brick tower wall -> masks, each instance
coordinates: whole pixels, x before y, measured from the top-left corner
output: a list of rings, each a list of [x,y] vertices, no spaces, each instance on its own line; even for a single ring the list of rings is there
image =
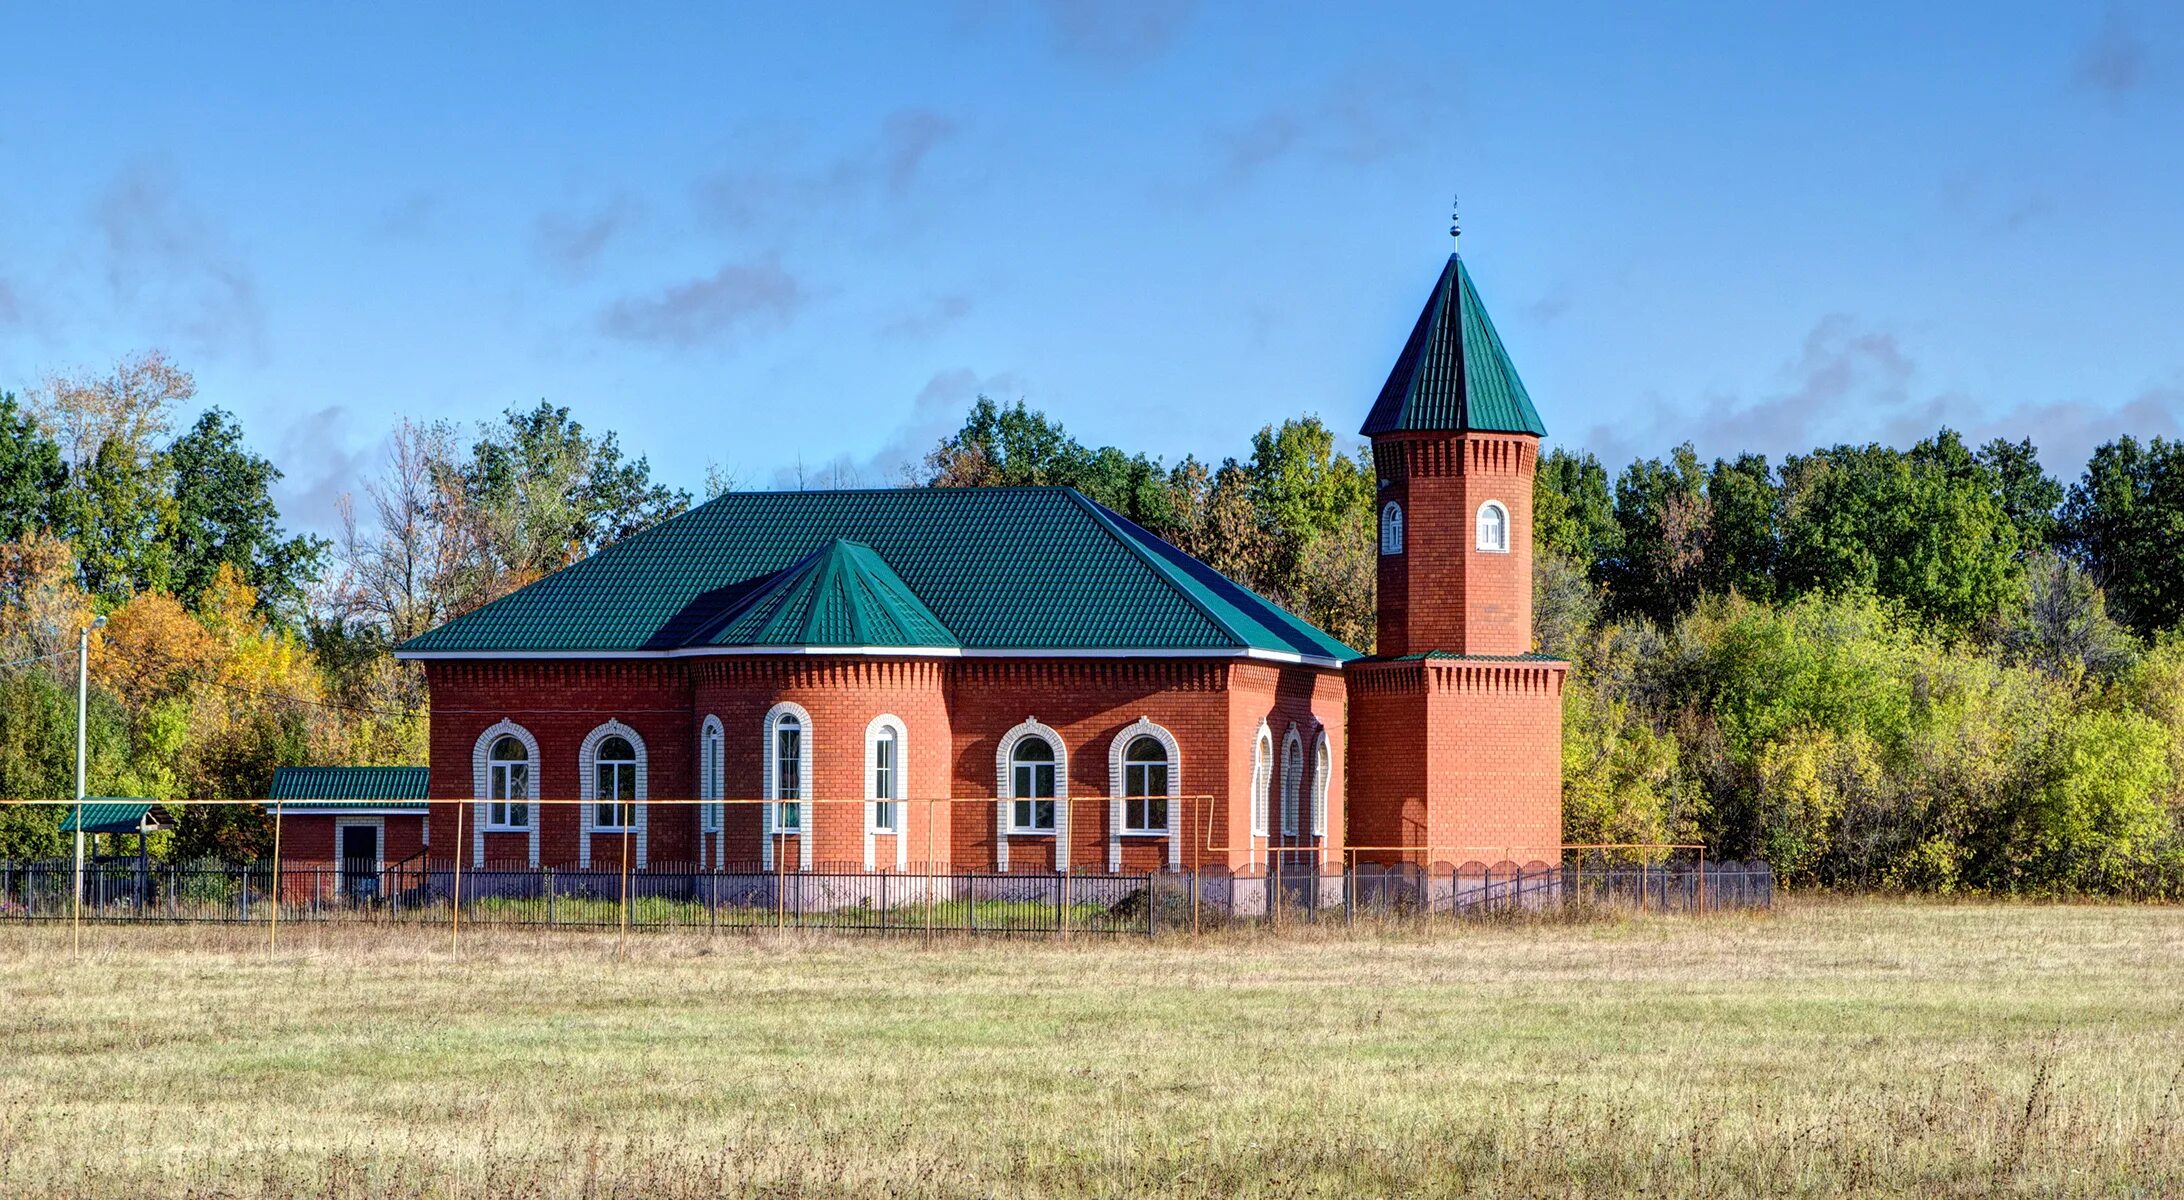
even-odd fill
[[[1374,441],[1376,472],[1383,482],[1378,503],[1400,503],[1404,516],[1404,551],[1378,556],[1378,654],[1391,657],[1432,650],[1481,655],[1517,655],[1531,650],[1532,558],[1532,489],[1537,466],[1537,439],[1527,435],[1439,433],[1404,435]],[[1501,503],[1510,517],[1507,552],[1478,551],[1475,520],[1488,500]]]

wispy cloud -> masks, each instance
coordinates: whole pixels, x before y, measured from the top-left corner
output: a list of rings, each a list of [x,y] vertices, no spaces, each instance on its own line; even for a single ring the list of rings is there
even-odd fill
[[[2119,8],[2110,7],[2100,28],[2080,51],[2073,64],[2072,81],[2078,86],[2112,98],[2119,98],[2137,89],[2145,79],[2147,65],[2146,43]]]
[[[1022,377],[1010,371],[984,375],[966,366],[935,373],[910,402],[909,409],[876,452],[860,458],[847,455],[775,469],[770,485],[779,488],[893,487],[908,482],[928,452],[943,438],[957,432],[976,397],[985,395],[1000,399],[1015,399],[1026,389]]]
[[[700,178],[694,191],[698,213],[709,222],[738,232],[799,225],[828,216],[847,206],[883,199],[899,199],[913,189],[935,152],[959,135],[958,122],[944,114],[924,108],[904,108],[887,115],[872,139],[818,166],[803,170],[776,167],[727,169]]]
[[[409,240],[427,237],[438,231],[445,214],[446,206],[441,196],[425,191],[414,191],[402,197],[386,207],[371,223],[370,232],[375,237],[390,240]]]
[[[1322,87],[1292,101],[1264,110],[1241,124],[1218,128],[1208,134],[1218,166],[1216,182],[1234,185],[1246,182],[1283,161],[1299,157],[1325,166],[1364,167],[1387,161],[1426,145],[1428,133],[1452,105],[1445,79],[1440,85],[1404,70],[1351,70]]]
[[[882,337],[918,340],[932,337],[951,327],[972,311],[973,303],[969,297],[957,293],[937,297],[917,308],[881,325],[879,333]]]
[[[584,275],[595,269],[609,241],[640,218],[640,206],[629,196],[617,196],[598,207],[582,212],[548,212],[539,217],[534,230],[533,245],[538,255],[549,267],[573,275]]]
[[[779,328],[792,319],[810,299],[806,287],[776,262],[760,261],[725,265],[713,274],[671,285],[652,295],[626,298],[609,305],[600,315],[600,329],[612,337],[684,348],[718,342],[733,335]]]
[[[1755,400],[1723,394],[1685,403],[1655,396],[1622,419],[1590,429],[1583,443],[1611,464],[1658,453],[1683,440],[1694,440],[1707,454],[1757,450],[1772,454],[1809,449],[1820,438],[1855,435],[1834,422],[1854,405],[1867,429],[1907,406],[1916,366],[1893,333],[1868,327],[1849,315],[1833,313],[1819,320],[1807,335],[1797,356],[1783,367],[1784,386]]]
[[[89,216],[101,244],[106,283],[117,306],[152,320],[174,338],[202,353],[214,354],[239,347],[255,351],[262,347],[263,316],[254,272],[219,223],[185,201],[181,180],[171,172],[140,165],[117,175],[92,203]]]
[[[1194,14],[1195,5],[1187,0],[1045,0],[1041,7],[1049,24],[1052,45],[1061,57],[1105,69],[1127,69],[1141,66],[1159,57],[1173,45]]]
[[[285,526],[326,536],[338,531],[340,523],[339,506],[342,496],[358,491],[381,447],[352,447],[345,436],[350,414],[344,405],[330,405],[313,410],[295,409],[285,429],[280,431],[275,461],[283,464],[284,476],[271,489]]]

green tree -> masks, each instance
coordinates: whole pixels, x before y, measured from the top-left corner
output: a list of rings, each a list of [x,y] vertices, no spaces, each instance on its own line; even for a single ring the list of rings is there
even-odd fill
[[[1708,518],[1704,475],[1692,446],[1685,442],[1668,458],[1636,461],[1615,480],[1615,516],[1620,535],[1614,552],[1598,560],[1594,571],[1606,588],[1610,608],[1618,615],[1639,615],[1666,626],[1695,605],[1702,591],[1702,572]]]
[[[34,419],[19,406],[14,395],[0,391],[0,541],[16,541],[33,532],[54,527],[55,501],[68,476],[57,445],[47,437]]]
[[[1707,475],[1705,488],[1707,511],[1700,577],[1703,590],[1716,594],[1734,593],[1762,601],[1774,598],[1780,494],[1765,455],[1746,453],[1733,460],[1716,459]]]
[[[164,458],[171,478],[173,504],[165,509],[161,536],[171,557],[169,584],[178,595],[196,598],[211,585],[220,564],[232,564],[255,590],[266,611],[288,625],[302,621],[306,583],[318,573],[328,544],[323,539],[285,534],[269,489],[283,475],[272,463],[244,448],[241,430],[230,414],[214,407],[168,448]]]
[[[2068,551],[2090,570],[2125,622],[2144,636],[2175,627],[2184,619],[2184,570],[2178,570],[2178,546],[2184,546],[2184,442],[2157,437],[2145,444],[2128,435],[2097,448],[2080,481],[2071,487],[2063,507],[2060,535]]]
[[[1608,474],[1594,454],[1556,449],[1540,458],[1534,486],[1534,546],[1553,551],[1576,563],[1582,569],[1591,570],[1596,561],[1612,556],[1619,548],[1621,536]]]
[[[1788,459],[1784,464],[1780,585],[1785,596],[1807,591],[1868,589],[1905,603],[1912,611],[1954,629],[1963,629],[1999,610],[2014,596],[2021,577],[2018,536],[1987,477],[1974,467],[1960,467],[1946,450],[1955,435],[1945,433],[1938,446],[1925,443],[1911,455],[1878,445],[1836,447]]]

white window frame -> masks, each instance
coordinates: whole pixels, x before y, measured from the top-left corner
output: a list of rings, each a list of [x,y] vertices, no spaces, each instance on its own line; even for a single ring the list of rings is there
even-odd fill
[[[1508,507],[1499,501],[1490,499],[1482,503],[1475,517],[1475,541],[1477,550],[1486,553],[1508,553],[1510,548],[1511,522]],[[1498,520],[1499,540],[1489,537],[1487,520],[1490,513]]]
[[[1296,727],[1292,724],[1288,729],[1283,740],[1281,767],[1281,832],[1285,839],[1299,836],[1301,827],[1299,810],[1304,772],[1304,750],[1302,738]]]
[[[1310,826],[1314,837],[1324,840],[1327,836],[1328,799],[1332,772],[1332,762],[1330,742],[1326,730],[1322,727],[1317,734],[1315,745],[1312,781]]]
[[[794,702],[780,702],[769,709],[762,723],[761,769],[764,805],[761,845],[762,867],[772,869],[776,835],[795,835],[798,840],[799,870],[812,869],[814,848],[808,820],[815,766],[815,727],[808,711]],[[785,719],[794,718],[799,734],[795,797],[782,797],[778,757],[779,734]],[[798,821],[792,827],[781,822],[782,809],[793,803]]]
[[[513,736],[525,749],[527,756],[529,824],[520,828],[494,829],[494,833],[520,833],[526,835],[528,866],[536,868],[540,861],[540,807],[542,758],[536,737],[521,725],[504,718],[481,732],[473,743],[473,810],[470,820],[470,841],[473,866],[483,867],[491,793],[490,750],[503,736]]]
[[[1270,729],[1263,720],[1255,735],[1249,801],[1250,805],[1251,835],[1255,838],[1269,837],[1272,799],[1274,745]]]
[[[885,712],[869,721],[865,737],[865,821],[864,848],[865,870],[877,870],[877,839],[884,836],[894,838],[895,870],[908,869],[907,789],[908,742],[906,721]],[[886,778],[882,778],[881,748],[891,743],[893,764],[886,766]],[[892,817],[892,825],[882,825],[883,812]]]
[[[1400,555],[1404,552],[1405,534],[1405,519],[1401,504],[1391,499],[1383,505],[1380,515],[1379,553],[1384,556]]]
[[[1009,766],[1011,811],[1009,829],[1011,836],[1053,836],[1059,829],[1061,755],[1046,738],[1025,738],[1012,745]],[[1049,759],[1019,761],[1017,755],[1034,740],[1046,744],[1050,755]],[[1048,820],[1044,825],[1037,822],[1038,807],[1043,802],[1049,805]],[[1041,772],[1046,774],[1047,795],[1039,795],[1035,789]],[[1032,782],[1032,789],[1027,795],[1024,783],[1028,777]]]
[[[630,756],[625,759],[607,759],[608,742],[618,740],[614,734],[602,739],[589,765],[593,783],[592,813],[594,831],[602,833],[634,832],[636,811],[635,788],[637,769],[641,760],[634,747],[626,738],[619,739],[629,750]],[[630,796],[609,798],[601,794],[599,773],[602,767],[627,768]],[[619,779],[615,790],[620,791]]]
[[[535,806],[530,797],[535,794],[535,771],[527,747],[523,759],[498,759],[493,754],[505,743],[512,743],[523,749],[523,742],[513,734],[503,733],[488,746],[486,755],[487,795],[485,829],[489,832],[527,832],[535,818]],[[523,799],[515,798],[504,785],[504,779],[511,769],[523,768]],[[514,820],[511,808],[521,805],[521,820]]]
[[[725,728],[719,717],[708,714],[701,727],[699,775],[700,799],[713,802],[701,805],[699,812],[699,830],[701,834],[718,834],[723,831],[725,806],[719,802],[724,799],[724,760]]]
[[[1070,867],[1068,855],[1070,814],[1068,800],[1070,790],[1069,749],[1061,734],[1032,716],[1003,735],[996,750],[995,868],[1005,872],[1009,867],[1009,841],[1012,836],[1054,837],[1057,849],[1055,860],[1058,869],[1066,873]],[[1050,830],[1017,831],[1013,824],[1014,777],[1013,758],[1017,746],[1024,738],[1037,737],[1047,742],[1054,752],[1055,784],[1055,827]]]
[[[634,865],[641,868],[649,864],[648,841],[649,750],[645,740],[634,728],[616,719],[610,719],[589,732],[580,746],[578,757],[580,793],[578,860],[580,869],[592,866],[593,834],[631,835],[634,843]],[[602,825],[597,819],[601,798],[598,794],[597,773],[600,751],[608,740],[616,737],[626,740],[634,753],[633,796],[626,802],[632,810],[630,824]]]
[[[1183,765],[1179,742],[1169,730],[1151,720],[1147,715],[1118,731],[1110,742],[1110,804],[1108,818],[1108,872],[1120,872],[1123,838],[1136,839],[1165,836],[1168,840],[1168,864],[1171,869],[1180,869],[1181,783]],[[1163,797],[1167,803],[1167,819],[1164,827],[1141,829],[1126,826],[1129,775],[1128,748],[1141,738],[1150,738],[1162,746],[1167,766],[1167,785]]]

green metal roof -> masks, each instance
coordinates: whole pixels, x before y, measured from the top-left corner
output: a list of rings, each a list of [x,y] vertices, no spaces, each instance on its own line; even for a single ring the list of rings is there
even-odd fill
[[[985,651],[1263,652],[1345,662],[1357,652],[1068,488],[907,488],[888,490],[730,493],[632,536],[539,581],[403,643],[402,656],[732,651],[769,645],[855,645],[877,625],[899,627],[909,646]],[[826,596],[822,578],[867,589],[854,604]],[[776,623],[806,642],[767,642]]]
[[[153,802],[104,798],[88,798],[79,806],[72,804],[67,807],[60,829],[62,833],[78,832],[78,814],[80,806],[82,832],[102,834],[133,834],[138,833],[148,814],[152,814],[157,807]],[[156,815],[152,823],[154,828],[164,827]]]
[[[285,810],[303,811],[315,808],[347,810],[362,808],[403,811],[424,809],[429,785],[429,768],[412,766],[286,766],[277,768],[267,799],[280,801]]]
[[[1361,431],[1366,436],[1409,431],[1477,431],[1546,434],[1545,428],[1491,322],[1461,259],[1452,254]]]
[[[696,643],[711,646],[887,647],[954,647],[960,643],[872,548],[839,537],[777,575],[724,617],[717,632],[698,637]]]

